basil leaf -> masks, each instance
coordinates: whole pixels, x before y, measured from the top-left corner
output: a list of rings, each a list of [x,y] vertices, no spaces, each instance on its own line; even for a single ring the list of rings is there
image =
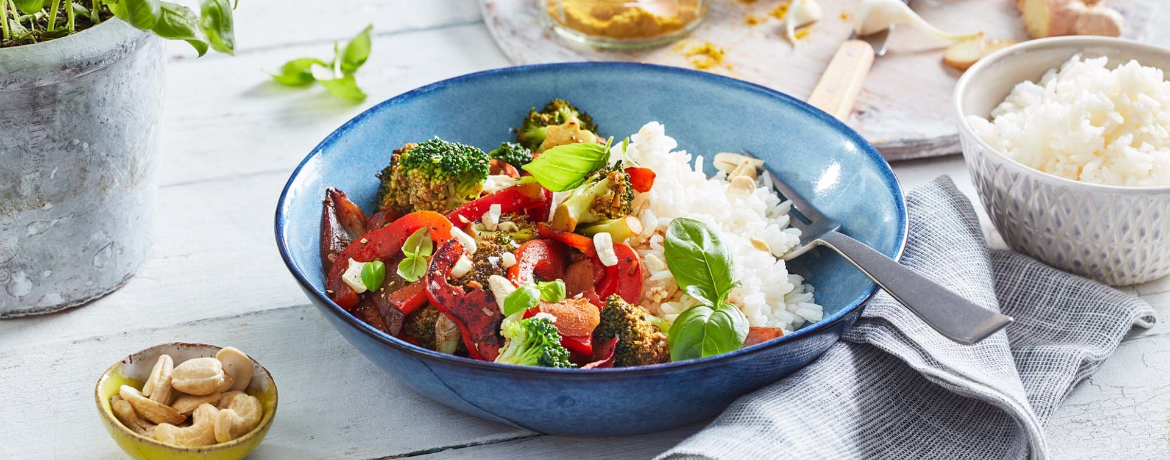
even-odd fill
[[[541,300],[548,302],[558,302],[566,298],[566,288],[563,280],[558,279],[553,281],[545,281],[537,282],[536,286],[540,293]]]
[[[550,148],[521,168],[529,172],[543,186],[551,191],[558,192],[572,189],[577,187],[583,183],[590,173],[608,164],[609,154],[609,144],[603,145],[595,143],[575,143]]]
[[[369,291],[376,291],[381,287],[385,278],[385,264],[381,261],[375,260],[365,264],[362,268],[361,275],[362,282]]]
[[[675,218],[668,226],[664,243],[664,253],[667,265],[676,282],[690,296],[709,306],[723,304],[730,290],[739,283],[732,281],[733,261],[729,249],[724,246],[713,229],[699,221],[687,218]]]
[[[32,14],[43,9],[45,5],[45,0],[14,0],[16,7],[22,12],[26,14]],[[0,14],[5,14],[1,10]]]
[[[272,78],[279,83],[289,86],[306,86],[312,84],[315,80],[311,70],[312,65],[327,66],[325,62],[315,58],[300,58],[289,61],[282,66],[279,74],[273,74]]]
[[[201,18],[200,22],[202,30],[206,35],[212,48],[220,52],[234,55],[234,31],[232,7],[228,0],[201,0]]]
[[[371,52],[373,26],[370,24],[352,40],[346,44],[343,54],[341,56],[341,69],[344,73],[349,74],[354,72],[366,62]]]
[[[353,102],[362,102],[366,97],[366,95],[357,84],[353,75],[341,75],[336,71],[326,67],[314,64],[310,68],[311,75],[332,94],[336,97]]]
[[[412,256],[408,256],[399,263],[397,270],[397,274],[408,282],[414,282],[423,277],[427,268],[427,259],[424,257]]]
[[[541,298],[541,292],[535,285],[530,283],[520,287],[511,293],[504,299],[503,312],[504,316],[508,317],[532,307],[538,304]]]
[[[152,30],[160,19],[162,6],[160,1],[156,0],[119,0],[115,3],[108,3],[109,8],[114,15],[120,19],[141,30]]]
[[[736,350],[742,347],[748,331],[747,319],[738,308],[730,304],[723,304],[716,308],[705,305],[697,305],[683,312],[670,327],[668,345],[670,349],[672,362],[718,355]]]
[[[186,41],[194,47],[200,57],[207,52],[209,45],[200,28],[200,19],[193,11],[185,6],[164,1],[159,3],[161,7],[160,14],[157,21],[150,30],[162,38],[182,40]],[[127,3],[127,0],[120,0]]]
[[[425,258],[430,256],[433,251],[433,243],[430,236],[428,227],[422,227],[417,230],[406,239],[402,247],[402,252],[409,257],[421,257]]]

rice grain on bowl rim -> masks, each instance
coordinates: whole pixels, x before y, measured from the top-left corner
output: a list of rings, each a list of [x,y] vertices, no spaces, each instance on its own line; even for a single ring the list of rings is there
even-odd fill
[[[781,327],[787,334],[808,322],[820,321],[823,308],[814,302],[812,288],[798,275],[790,274],[781,256],[799,243],[800,230],[788,227],[790,203],[782,200],[774,193],[766,175],[761,175],[750,195],[731,190],[723,172],[709,178],[703,171],[703,156],[693,157],[685,151],[674,151],[678,142],[666,135],[664,126],[656,122],[649,122],[633,135],[625,152],[620,144],[611,149],[611,161],[622,160],[652,169],[656,175],[653,188],[635,200],[635,212],[645,227],[642,234],[627,241],[642,257],[647,272],[642,307],[672,322],[681,312],[699,303],[681,292],[667,268],[663,245],[665,232],[671,220],[680,216],[702,221],[716,229],[722,242],[729,248],[734,264],[733,278],[742,284],[731,291],[729,301],[740,308],[751,326]],[[766,251],[759,242],[753,243],[753,239],[766,243]]]

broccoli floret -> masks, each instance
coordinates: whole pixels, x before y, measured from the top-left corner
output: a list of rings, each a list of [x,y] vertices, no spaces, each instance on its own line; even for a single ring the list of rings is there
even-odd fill
[[[441,312],[432,305],[427,305],[418,309],[407,316],[403,328],[403,332],[412,336],[419,341],[420,346],[432,350],[436,348],[435,325]]]
[[[502,330],[502,334],[507,340],[494,362],[501,363],[559,368],[567,368],[576,367],[569,359],[570,355],[569,351],[561,345],[561,338],[555,325],[547,318],[534,317],[513,321],[505,321]]]
[[[553,99],[539,113],[535,108],[531,109],[520,128],[516,129],[518,142],[523,146],[534,152],[539,153],[554,146],[577,142],[596,142],[598,138],[597,127],[589,115],[579,110],[563,99]],[[545,142],[551,136],[550,142]]]
[[[519,144],[510,142],[504,142],[496,149],[489,152],[490,158],[502,161],[511,165],[518,169],[532,161],[533,157],[532,152],[527,148]]]
[[[472,224],[472,235],[476,238],[477,242],[486,241],[510,247],[514,249],[523,243],[538,237],[537,224],[526,216],[521,214],[510,213],[502,215],[495,230],[487,230],[483,223],[477,222]]]
[[[416,310],[406,317],[403,327],[403,333],[411,336],[418,340],[420,346],[428,349],[441,351],[437,342],[436,327],[442,313],[434,306],[428,304]],[[466,348],[462,340],[458,340],[454,350],[454,354],[466,354]]]
[[[504,235],[494,232],[490,234],[484,233],[476,233],[476,252],[470,256],[472,263],[472,268],[465,274],[457,279],[453,280],[454,284],[465,286],[477,284],[481,286],[487,286],[489,276],[494,275],[507,276],[507,270],[503,265],[501,261],[502,254],[515,250],[515,245]]]
[[[574,231],[579,224],[587,224],[609,219],[616,219],[624,217],[631,213],[634,193],[629,174],[624,172],[619,161],[615,165],[599,169],[591,174],[582,185],[573,190],[570,194],[554,211],[552,228],[563,231]]]
[[[393,209],[401,213],[420,211],[447,212],[479,196],[490,169],[488,154],[475,147],[441,140],[437,137],[419,144],[407,144],[393,153],[390,165],[378,174],[381,181],[378,198],[380,210]]]
[[[600,322],[593,332],[593,343],[597,344],[609,342],[615,336],[619,338],[614,351],[614,367],[620,367],[656,364],[670,362],[670,356],[667,338],[657,324],[666,325],[640,306],[629,304],[616,294],[606,298],[606,307],[602,309]]]

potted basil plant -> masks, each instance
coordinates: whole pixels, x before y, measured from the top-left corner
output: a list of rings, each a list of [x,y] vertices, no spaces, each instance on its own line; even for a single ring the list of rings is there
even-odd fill
[[[234,52],[233,7],[229,0],[201,0],[199,13],[183,5],[157,0],[0,0],[0,288],[0,318],[51,312],[86,303],[123,285],[142,264],[147,253],[157,186],[154,176],[159,144],[159,123],[165,75],[162,39],[186,40],[202,56],[210,49],[229,54]]]

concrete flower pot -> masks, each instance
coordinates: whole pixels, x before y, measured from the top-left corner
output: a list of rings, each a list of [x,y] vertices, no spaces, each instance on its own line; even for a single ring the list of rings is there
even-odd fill
[[[162,40],[114,19],[74,35],[38,44],[0,49],[0,318],[53,312],[82,304],[113,291],[127,281],[142,264],[147,253],[157,186],[155,181],[162,96],[165,76]]]

